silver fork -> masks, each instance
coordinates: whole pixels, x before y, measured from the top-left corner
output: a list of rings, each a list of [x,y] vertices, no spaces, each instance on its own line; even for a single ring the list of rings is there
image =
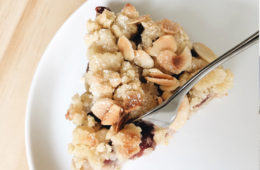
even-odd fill
[[[220,65],[224,63],[230,59],[234,56],[256,43],[259,38],[259,31],[258,31],[252,35],[242,42],[222,55],[212,62],[205,67],[196,74],[181,87],[179,87],[171,97],[160,105],[145,114],[138,118],[133,121],[136,121],[141,119],[147,121],[148,121],[152,123],[161,127],[169,127],[175,119],[178,111],[179,106],[184,97],[195,84],[211,71]]]

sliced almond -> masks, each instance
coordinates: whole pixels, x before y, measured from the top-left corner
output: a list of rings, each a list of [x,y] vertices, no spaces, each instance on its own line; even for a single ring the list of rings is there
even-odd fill
[[[163,91],[173,91],[179,87],[180,85],[179,81],[177,81],[176,84],[175,84],[171,86],[162,86],[161,84],[160,89]]]
[[[177,49],[177,44],[174,37],[171,35],[164,35],[162,36],[157,40],[153,43],[153,46],[147,49],[148,54],[150,54],[152,56],[158,56],[161,51],[165,50],[169,50],[173,52],[175,52]]]
[[[152,69],[143,69],[143,74],[142,72],[143,76],[148,76],[152,73],[164,74],[161,72],[163,71],[158,70],[160,69],[154,68],[150,68]]]
[[[176,57],[176,54],[173,52],[169,50],[163,50],[163,52],[162,50],[156,58],[158,63],[158,64],[166,70],[172,72],[170,73],[175,73],[175,71],[176,73],[175,68],[173,64],[174,57]]]
[[[170,73],[178,74],[185,70],[186,69],[191,65],[192,56],[191,55],[190,49],[187,47],[185,47],[183,51],[180,55],[174,55],[176,54],[168,50],[161,51],[158,56],[157,59],[157,61],[161,67],[162,67],[166,70],[172,72]]]
[[[217,57],[213,51],[205,45],[201,43],[195,42],[197,43],[193,43],[193,47],[196,52],[197,52],[200,57],[210,63],[216,59]]]
[[[178,74],[185,70],[191,65],[192,57],[190,49],[187,47],[185,47],[182,53],[179,55],[175,57],[174,56],[173,63],[173,64],[175,68],[175,74]]]
[[[121,116],[122,108],[115,104],[114,104],[110,107],[109,111],[105,113],[101,120],[101,123],[104,125],[112,125],[118,122],[119,122]]]
[[[118,45],[117,43],[119,49],[122,53],[125,59],[129,61],[133,61],[134,57],[134,50],[131,43],[125,36],[121,36],[118,41]]]
[[[98,100],[97,100],[92,107],[91,110],[95,116],[97,116],[100,120],[104,115],[105,113],[109,111],[109,109],[114,103],[114,101],[112,99],[108,98],[103,98]]]
[[[150,19],[150,16],[148,15],[143,15],[145,16],[140,16],[136,18],[131,19],[126,23],[129,24],[135,24],[140,23],[146,21]]]
[[[161,85],[169,87],[175,86],[179,86],[179,84],[178,80],[174,77],[170,75],[163,73],[158,69],[154,68],[150,69],[144,69],[143,71],[143,75],[147,81],[148,81]]]
[[[148,55],[145,51],[141,50],[136,50],[135,53],[134,61],[136,65],[137,65],[143,68],[152,68],[154,66],[154,62],[151,56]]]
[[[101,124],[106,125],[112,125],[116,123],[120,120],[121,114],[123,111],[123,109],[115,103],[116,102],[109,98],[104,98],[96,101],[96,103],[92,106],[91,110],[95,116],[96,116],[101,120]]]
[[[124,127],[128,121],[129,119],[129,114],[122,114],[122,117],[121,115],[120,119],[116,124],[112,125],[110,129],[112,133],[111,132],[111,136],[117,135],[116,134],[117,132],[124,128]]]
[[[145,76],[147,76],[155,78],[166,79],[170,79],[170,80],[174,78],[171,76],[171,75],[163,73],[163,72],[156,68],[151,68],[153,69],[144,69],[143,72],[143,76],[147,77]]]
[[[172,86],[176,84],[178,80],[175,78],[171,80],[167,79],[163,79],[150,77],[145,77],[146,80],[160,85],[167,86]]]
[[[180,27],[179,24],[178,24],[167,19],[164,19],[161,21],[160,22],[161,29],[166,33],[169,34],[173,34],[173,35],[179,32],[180,31]]]
[[[139,16],[139,14],[135,7],[131,4],[129,3],[127,3],[122,10],[121,13],[125,15],[130,18],[135,18]]]
[[[162,72],[169,75],[171,75],[173,74],[169,71],[168,71],[165,69],[159,64],[157,59],[156,58],[155,56],[154,59],[154,68],[156,68],[160,70]]]
[[[164,92],[163,92],[162,96],[161,96],[163,100],[166,100],[173,95],[172,94],[170,91],[166,91]]]
[[[173,80],[173,77],[170,75],[162,73],[158,73],[152,72],[148,75],[154,78],[166,79]]]
[[[113,23],[115,19],[116,18],[115,13],[105,9],[102,13],[103,14],[101,14],[96,17],[96,21],[104,28],[108,28],[109,29]]]

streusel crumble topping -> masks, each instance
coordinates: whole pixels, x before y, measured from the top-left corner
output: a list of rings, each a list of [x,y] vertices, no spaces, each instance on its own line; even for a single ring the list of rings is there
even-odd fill
[[[97,16],[95,20],[89,20],[87,23],[87,33],[85,39],[88,50],[87,55],[89,60],[87,71],[84,77],[86,91],[81,95],[76,94],[73,98],[65,118],[72,121],[77,126],[73,132],[73,137],[72,141],[69,145],[69,151],[73,156],[72,165],[72,169],[81,170],[119,169],[126,160],[135,159],[154,150],[158,144],[166,144],[171,135],[182,127],[192,114],[211,99],[224,96],[233,85],[233,75],[231,71],[222,67],[218,67],[201,80],[198,84],[193,87],[184,99],[179,109],[176,119],[168,129],[158,127],[148,122],[141,121],[133,123],[127,123],[127,120],[140,116],[169,98],[177,88],[181,86],[202,68],[217,58],[213,51],[201,43],[193,43],[180,25],[167,19],[159,21],[153,21],[149,15],[140,16],[135,7],[130,4],[126,4],[120,13],[115,13],[106,7],[96,7]]]

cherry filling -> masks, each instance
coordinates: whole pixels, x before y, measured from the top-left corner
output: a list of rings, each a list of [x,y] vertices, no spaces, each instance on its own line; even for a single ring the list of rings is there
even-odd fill
[[[110,160],[106,160],[105,159],[104,164],[109,165],[114,163],[114,161]]]
[[[199,57],[199,56],[195,50],[193,49],[191,49],[191,53],[193,57]]]
[[[117,165],[118,167],[117,162],[118,164],[117,160],[113,160],[107,159],[109,160],[105,160],[104,163],[104,167],[102,168],[107,169],[116,169]]]
[[[208,96],[204,99],[198,104],[193,107],[195,108],[199,108],[200,107],[205,103],[211,98],[211,97],[210,93],[209,95],[206,95]]]
[[[109,11],[111,11],[111,9],[107,7],[102,6],[98,6],[95,8],[96,12],[97,13],[102,14],[105,9]]]
[[[137,29],[138,29],[136,34],[131,37],[131,39],[136,45],[137,47],[142,41],[141,35],[144,30],[144,26],[143,28],[142,24],[137,24]]]
[[[86,72],[90,71],[89,70],[89,62],[86,69]]]
[[[140,157],[144,154],[145,149],[146,149],[150,148],[155,149],[156,144],[153,138],[154,136],[154,128],[152,123],[142,121],[138,121],[135,125],[140,127],[142,129],[141,134],[142,135],[141,142],[139,146],[140,146],[140,151],[131,158],[132,159],[134,159]]]

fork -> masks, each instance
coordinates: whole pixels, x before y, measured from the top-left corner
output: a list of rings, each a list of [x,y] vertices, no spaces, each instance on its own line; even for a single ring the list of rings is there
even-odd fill
[[[211,71],[217,67],[224,63],[230,59],[251,46],[257,42],[259,38],[259,30],[252,35],[240,43],[236,46],[225,53],[221,56],[216,59],[201,70],[196,74],[182,86],[178,88],[177,89],[169,99],[165,101],[164,102],[153,109],[149,111],[140,117],[132,121],[137,121],[141,119],[145,121],[148,121],[158,126],[163,127],[168,127],[172,124],[176,117],[180,104],[182,101],[184,97],[190,90],[194,85]]]

